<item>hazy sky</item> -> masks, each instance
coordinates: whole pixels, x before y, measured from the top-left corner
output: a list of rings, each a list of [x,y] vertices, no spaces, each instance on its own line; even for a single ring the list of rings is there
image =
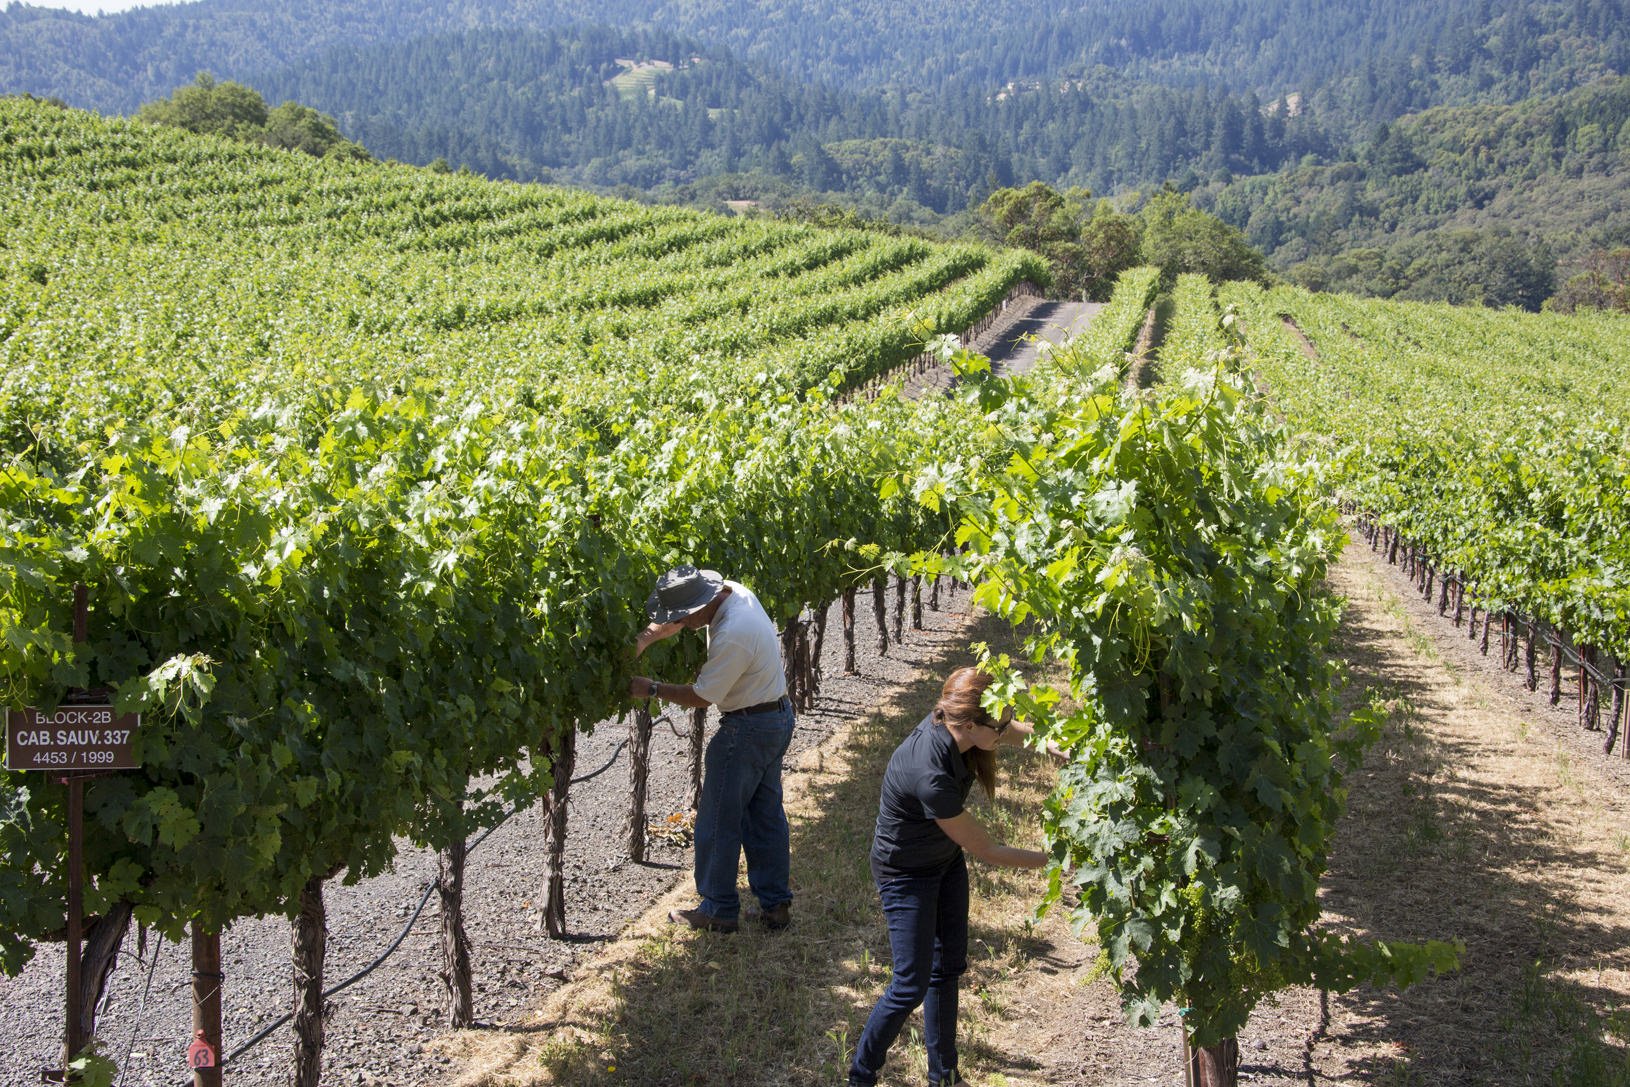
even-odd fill
[[[153,6],[159,2],[176,2],[176,0],[28,0],[34,6],[66,9],[91,14],[122,11],[139,6]]]

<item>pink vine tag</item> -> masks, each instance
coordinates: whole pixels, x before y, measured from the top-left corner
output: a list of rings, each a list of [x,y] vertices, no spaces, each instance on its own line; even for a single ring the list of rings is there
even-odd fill
[[[212,1068],[217,1066],[217,1057],[215,1049],[204,1039],[204,1031],[200,1030],[195,1033],[195,1039],[187,1050],[188,1067],[192,1069]]]

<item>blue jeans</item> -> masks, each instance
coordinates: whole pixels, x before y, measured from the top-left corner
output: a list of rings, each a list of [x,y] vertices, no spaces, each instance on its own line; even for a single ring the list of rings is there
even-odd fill
[[[701,898],[700,911],[724,921],[737,920],[741,908],[736,879],[741,855],[745,851],[750,889],[765,910],[790,902],[790,841],[781,785],[782,761],[793,733],[794,717],[790,704],[783,698],[780,709],[752,714],[733,712],[722,715],[720,727],[705,751],[704,776],[695,829],[695,881]]]
[[[956,1032],[959,980],[967,965],[969,887],[966,861],[961,851],[942,872],[924,876],[882,878],[877,883],[889,932],[893,964],[892,981],[870,1014],[856,1048],[849,1074],[850,1084],[875,1085],[889,1048],[916,1007],[923,1007],[924,1034],[929,1080],[931,1085],[952,1084],[957,1080]]]

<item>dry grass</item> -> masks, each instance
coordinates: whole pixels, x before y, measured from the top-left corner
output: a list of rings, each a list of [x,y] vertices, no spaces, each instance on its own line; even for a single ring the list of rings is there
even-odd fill
[[[1327,916],[1354,931],[1385,938],[1461,937],[1468,945],[1461,972],[1406,992],[1359,992],[1332,999],[1333,1022],[1310,1053],[1310,1080],[1331,1083],[1529,1084],[1623,1084],[1627,1081],[1622,1016],[1630,994],[1630,875],[1612,842],[1626,826],[1626,805],[1592,766],[1560,752],[1550,725],[1531,725],[1538,701],[1486,679],[1467,639],[1397,586],[1394,573],[1362,546],[1354,546],[1333,573],[1334,586],[1349,598],[1340,645],[1359,682],[1390,695],[1393,712],[1381,742],[1351,781],[1350,809],[1341,826],[1324,895]]]

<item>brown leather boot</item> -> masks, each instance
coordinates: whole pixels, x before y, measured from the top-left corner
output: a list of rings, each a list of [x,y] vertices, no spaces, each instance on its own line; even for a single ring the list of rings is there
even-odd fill
[[[733,920],[722,920],[706,913],[698,907],[690,910],[675,910],[670,912],[670,920],[677,924],[683,924],[697,930],[729,934],[738,931],[738,923]]]

